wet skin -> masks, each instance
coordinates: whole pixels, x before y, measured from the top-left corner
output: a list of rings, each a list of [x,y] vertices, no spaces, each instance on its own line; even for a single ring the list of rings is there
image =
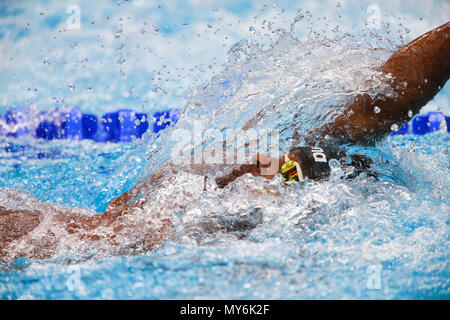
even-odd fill
[[[390,132],[391,125],[396,124],[400,125],[409,119],[408,112],[416,113],[442,89],[450,76],[450,21],[443,25],[430,31],[399,49],[382,65],[376,70],[390,76],[392,87],[396,93],[394,97],[380,94],[375,97],[364,94],[355,95],[346,107],[346,111],[332,122],[308,133],[307,141],[312,145],[322,142],[329,136],[342,142],[361,143],[372,143]],[[68,234],[77,234],[80,240],[103,241],[116,246],[115,232],[119,232],[126,227],[125,216],[135,209],[143,207],[146,189],[156,188],[158,183],[165,176],[176,173],[180,168],[168,162],[133,188],[111,202],[104,214],[89,216],[74,213],[59,206],[51,208],[45,212],[37,210],[13,210],[0,206],[0,259],[8,257],[9,261],[20,256],[42,259],[51,257],[56,247],[56,235],[48,234],[43,241],[28,242],[33,247],[21,252],[15,252],[14,256],[8,256],[8,246],[28,235],[41,224],[45,216],[51,211],[53,222],[61,225]],[[259,154],[255,164],[246,164],[233,167],[227,174],[217,178],[216,183],[222,188],[246,173],[271,179],[278,173],[284,162],[284,157],[274,158]],[[171,236],[173,229],[170,219],[162,214],[156,224],[147,228],[143,241],[145,250],[150,250]],[[224,167],[205,165],[184,166],[183,170],[189,170],[198,174],[204,174]],[[109,228],[113,231],[108,235],[95,231],[100,228]],[[288,155],[290,159],[299,161],[293,152]],[[382,110],[378,113],[373,111],[376,106]]]

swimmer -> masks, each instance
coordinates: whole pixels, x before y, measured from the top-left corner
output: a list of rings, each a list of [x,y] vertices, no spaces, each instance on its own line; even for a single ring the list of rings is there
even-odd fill
[[[345,107],[343,114],[330,123],[309,132],[305,138],[310,146],[301,146],[292,149],[279,158],[258,154],[256,163],[239,165],[229,168],[229,172],[216,178],[217,187],[223,188],[245,174],[272,179],[278,173],[282,174],[285,181],[297,181],[307,178],[314,180],[326,179],[330,173],[328,159],[334,158],[355,167],[357,171],[370,171],[370,160],[363,157],[341,155],[330,146],[338,143],[372,144],[390,132],[390,126],[408,121],[410,112],[415,114],[442,89],[450,76],[450,21],[443,25],[430,31],[394,52],[376,71],[383,73],[390,82],[395,95],[379,94],[373,97],[365,93],[355,95]],[[119,254],[142,253],[153,249],[171,237],[174,232],[174,228],[168,215],[163,214],[166,206],[161,205],[161,210],[152,215],[150,220],[144,217],[145,232],[123,251],[123,233],[132,238],[136,226],[131,226],[126,218],[127,214],[139,212],[145,204],[144,195],[157,189],[163,178],[180,170],[169,160],[147,178],[145,183],[139,183],[133,188],[111,202],[104,214],[89,215],[77,214],[69,209],[59,205],[41,204],[39,210],[28,207],[21,209],[11,209],[0,205],[0,260],[9,261],[22,257],[42,259],[50,258],[55,251],[68,242],[87,241],[93,245],[101,243],[118,248],[115,253]],[[182,170],[195,172],[198,176],[224,169],[223,165],[204,165],[185,165]],[[170,209],[183,210],[183,206],[173,201]],[[53,232],[51,228],[54,224],[59,226],[58,232]],[[379,108],[380,112],[374,112],[375,107]],[[251,120],[247,126],[253,125]]]

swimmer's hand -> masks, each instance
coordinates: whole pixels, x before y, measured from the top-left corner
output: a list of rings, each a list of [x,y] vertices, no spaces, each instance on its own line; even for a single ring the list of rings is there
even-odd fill
[[[255,176],[260,176],[271,180],[276,174],[280,172],[281,167],[284,163],[284,158],[279,156],[279,158],[261,154],[257,154],[251,164],[244,164],[238,165],[233,167],[230,172],[222,176],[216,178],[216,182],[219,188],[224,188],[228,184],[244,174],[249,173]]]

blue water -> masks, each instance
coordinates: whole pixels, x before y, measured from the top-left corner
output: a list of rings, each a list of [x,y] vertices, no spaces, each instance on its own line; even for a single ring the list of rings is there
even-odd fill
[[[168,241],[158,250],[142,255],[113,257],[89,256],[77,260],[63,255],[46,261],[17,260],[12,267],[4,265],[0,274],[0,298],[5,299],[56,299],[101,298],[111,299],[236,298],[240,299],[361,298],[403,299],[408,298],[449,298],[448,235],[449,222],[448,161],[449,134],[438,133],[425,136],[405,136],[390,138],[379,147],[360,150],[380,161],[376,165],[384,175],[379,182],[362,177],[352,181],[311,182],[288,189],[281,184],[273,187],[283,192],[283,197],[267,197],[262,201],[256,197],[243,201],[246,194],[230,196],[223,201],[237,201],[236,208],[227,211],[213,204],[205,204],[209,199],[200,199],[197,207],[186,213],[184,225],[215,218],[206,210],[216,207],[226,217],[238,218],[236,212],[244,216],[249,208],[262,208],[262,219],[255,229],[247,231],[244,238],[236,232],[209,234],[199,231],[193,237],[188,231],[180,232],[177,240]],[[11,184],[13,174],[26,178],[27,184],[38,184],[44,189],[33,194],[42,201],[59,202],[70,206],[78,202],[61,191],[72,192],[94,209],[102,208],[106,200],[97,191],[112,189],[122,179],[118,177],[127,161],[118,156],[118,149],[127,150],[128,145],[94,145],[84,142],[52,146],[65,158],[38,159],[46,165],[45,177],[53,182],[46,187],[38,170],[2,166],[2,185]],[[86,156],[76,156],[78,148],[89,149],[102,159],[104,171],[100,171]],[[96,186],[88,183],[85,179],[96,179],[103,174],[108,174],[113,181]],[[70,185],[66,180],[70,171],[82,167],[83,173]],[[379,270],[380,282],[370,285],[371,270]],[[22,161],[9,158],[9,164]],[[20,175],[20,170],[27,170],[27,175]],[[41,146],[42,150],[50,150],[50,146]]]
[[[329,181],[284,185],[278,175],[272,182],[248,176],[243,177],[224,189],[217,189],[210,178],[205,186],[203,176],[187,170],[165,176],[157,188],[148,188],[142,196],[144,205],[123,217],[124,230],[106,228],[92,231],[99,235],[117,234],[120,244],[114,247],[100,241],[93,242],[70,235],[54,220],[56,208],[69,207],[72,213],[91,214],[104,211],[110,201],[135,185],[139,178],[152,173],[176,152],[187,146],[172,140],[179,132],[191,132],[197,121],[202,121],[203,129],[233,130],[232,137],[240,137],[248,128],[278,130],[281,150],[303,143],[308,132],[339,115],[349,96],[360,92],[393,94],[383,75],[373,70],[394,51],[391,40],[380,37],[372,44],[363,35],[337,33],[335,39],[312,33],[306,38],[296,38],[294,23],[289,31],[268,27],[274,31],[264,44],[254,39],[241,41],[231,46],[222,71],[200,86],[194,86],[187,96],[179,123],[159,136],[149,134],[130,144],[96,144],[90,141],[49,141],[0,137],[0,206],[15,209],[37,210],[47,217],[35,231],[8,248],[11,255],[28,250],[35,241],[44,241],[50,233],[59,243],[50,260],[16,259],[0,265],[0,299],[321,299],[412,299],[449,298],[449,188],[449,133],[441,132],[420,136],[387,137],[373,147],[347,146],[350,151],[365,154],[373,160],[379,180],[363,174],[352,180],[341,180],[345,168],[334,167]],[[151,252],[142,253],[140,240],[163,217],[170,219],[174,227],[172,236]],[[194,151],[221,143],[219,138],[211,134],[196,142]],[[306,29],[312,22],[311,15],[301,13],[295,21]],[[244,230],[232,229],[237,222],[253,226]],[[295,132],[301,137],[293,140]]]

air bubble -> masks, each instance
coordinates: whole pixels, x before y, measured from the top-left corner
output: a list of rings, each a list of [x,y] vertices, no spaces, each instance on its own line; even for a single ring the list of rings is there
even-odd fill
[[[73,83],[69,83],[68,86],[69,90],[72,91],[75,89],[75,85]]]
[[[330,168],[332,169],[341,168],[341,164],[338,160],[334,159],[330,159],[328,162]]]

